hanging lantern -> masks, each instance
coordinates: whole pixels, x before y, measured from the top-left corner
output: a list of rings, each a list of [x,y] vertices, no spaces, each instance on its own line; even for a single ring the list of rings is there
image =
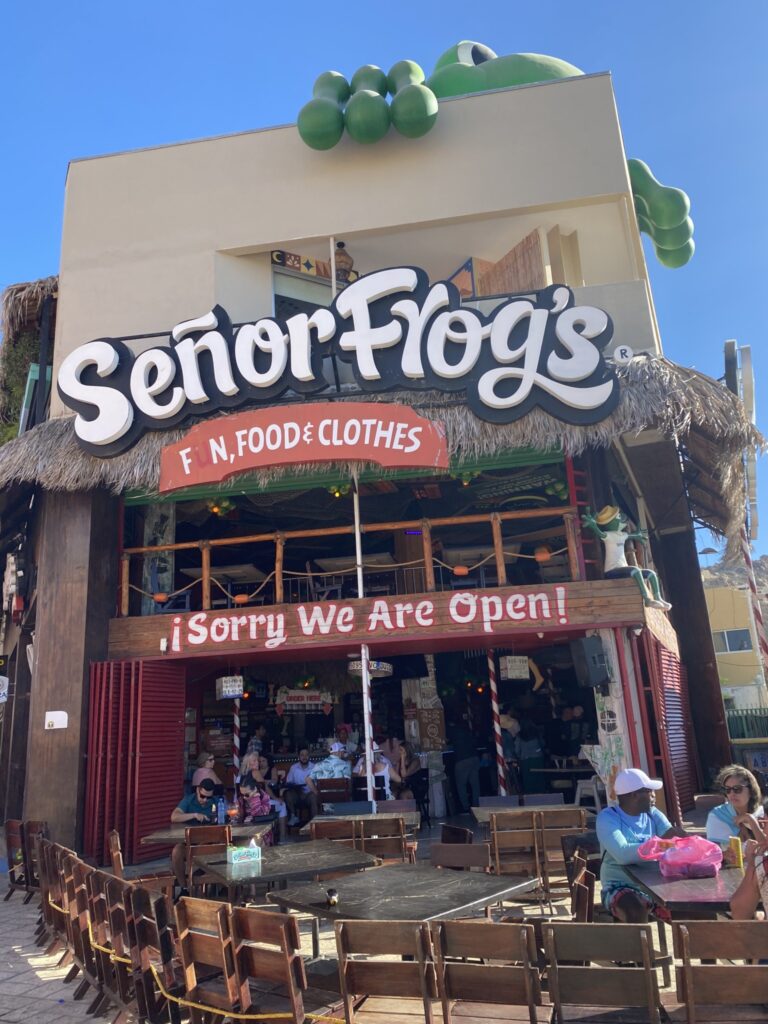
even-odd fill
[[[468,576],[470,571],[468,567],[464,565],[457,565],[453,567],[453,575],[459,577],[464,577]]]
[[[164,592],[153,593],[153,600],[158,604],[165,604],[169,599],[169,594]]]
[[[537,563],[546,563],[552,558],[552,551],[547,544],[536,546],[534,553],[534,557]]]
[[[232,600],[235,605],[238,606],[246,605],[250,599],[250,595],[246,594],[237,594],[233,596]]]
[[[224,497],[219,499],[212,499],[207,502],[207,509],[213,514],[222,517],[227,515],[235,508],[234,503],[228,498]]]
[[[335,258],[336,274],[337,280],[347,282],[354,263],[352,256],[349,253],[343,241],[336,242]]]

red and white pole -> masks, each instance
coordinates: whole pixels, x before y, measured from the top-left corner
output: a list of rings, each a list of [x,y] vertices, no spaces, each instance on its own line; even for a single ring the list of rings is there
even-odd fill
[[[498,781],[498,793],[503,796],[507,796],[506,766],[503,751],[502,733],[500,722],[500,714],[494,650],[488,648],[487,655],[489,685],[491,701]]]
[[[239,775],[240,771],[240,698],[235,698],[233,702],[234,713],[233,742],[233,765],[235,778]]]
[[[758,639],[758,643],[764,666],[768,671],[768,640],[766,636],[764,621],[757,590],[746,523],[741,527],[741,540],[742,552],[747,573],[753,615]]]

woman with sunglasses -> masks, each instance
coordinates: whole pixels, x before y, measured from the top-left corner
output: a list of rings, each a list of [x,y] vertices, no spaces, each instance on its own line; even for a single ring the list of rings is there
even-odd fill
[[[725,796],[725,802],[715,808],[709,813],[706,824],[706,837],[722,846],[727,847],[731,838],[738,836],[744,841],[751,839],[764,839],[758,820],[764,817],[761,792],[755,776],[743,766],[733,764],[721,769],[715,781],[715,788]]]

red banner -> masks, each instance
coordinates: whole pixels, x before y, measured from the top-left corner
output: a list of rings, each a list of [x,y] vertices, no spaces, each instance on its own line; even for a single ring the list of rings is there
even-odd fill
[[[335,403],[326,402],[255,410],[206,421],[194,426],[181,441],[165,447],[161,454],[160,493],[196,485],[221,482],[232,475],[256,469],[297,464],[349,461],[372,462],[386,468],[448,468],[449,460],[443,424],[425,419],[406,406],[381,403]]]

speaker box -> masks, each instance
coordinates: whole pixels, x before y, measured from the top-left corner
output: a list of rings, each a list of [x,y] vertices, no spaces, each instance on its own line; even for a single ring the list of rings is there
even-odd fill
[[[596,688],[610,682],[610,676],[608,670],[602,642],[600,636],[591,636],[572,641],[570,647],[575,673],[580,686]]]

